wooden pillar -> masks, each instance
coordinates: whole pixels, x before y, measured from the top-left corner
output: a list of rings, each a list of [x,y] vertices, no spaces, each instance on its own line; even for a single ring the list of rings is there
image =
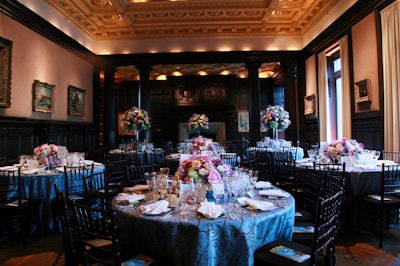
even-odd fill
[[[138,94],[138,107],[142,109],[144,109],[149,112],[150,118],[151,116],[150,93],[150,71],[154,68],[150,65],[137,65],[136,67],[139,69],[140,73],[140,78]],[[142,133],[146,135],[142,137],[146,139],[150,142],[151,140],[151,130],[148,131]]]
[[[117,118],[116,109],[115,93],[114,80],[114,74],[115,70],[114,67],[108,67],[104,72],[104,131],[104,145],[106,149],[116,149],[117,125],[116,116]]]
[[[261,64],[258,62],[250,62],[245,65],[248,70],[248,78],[249,82],[248,93],[248,98],[249,120],[249,139],[250,145],[255,146],[257,141],[261,140],[260,127],[260,86],[259,75],[258,71]]]

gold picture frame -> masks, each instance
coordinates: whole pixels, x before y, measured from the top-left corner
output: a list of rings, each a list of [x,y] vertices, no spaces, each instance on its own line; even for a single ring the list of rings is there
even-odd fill
[[[125,114],[125,112],[118,112],[118,135],[128,135],[132,136],[135,135],[135,132],[129,131],[126,130],[124,126]]]
[[[365,79],[354,83],[356,84],[355,90],[355,102],[357,103],[371,101],[371,94],[370,81],[369,79]]]
[[[11,77],[12,45],[12,41],[0,37],[0,94],[0,107],[4,107],[7,108],[11,106]]]
[[[33,84],[33,90],[32,94],[33,104],[33,111],[49,113],[54,113],[54,91],[55,85],[51,85],[47,83],[43,82],[38,81],[40,80],[35,80]]]
[[[238,132],[240,132],[244,133],[249,132],[249,111],[247,110],[239,110],[238,113]]]
[[[304,97],[304,115],[310,115],[315,113],[315,95],[313,94]]]
[[[81,116],[85,115],[85,90],[69,85],[68,88],[68,114],[70,115],[74,115]]]

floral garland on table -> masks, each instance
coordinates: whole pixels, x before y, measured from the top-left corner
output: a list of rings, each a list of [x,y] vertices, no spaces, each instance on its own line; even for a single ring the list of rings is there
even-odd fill
[[[151,119],[147,111],[143,109],[139,109],[138,107],[132,107],[125,112],[124,125],[124,126],[127,131],[142,130],[146,130],[150,129],[151,125],[150,121]]]
[[[232,171],[231,167],[223,162],[220,158],[211,155],[205,154],[199,155],[194,155],[182,161],[177,170],[175,174],[176,178],[184,183],[189,183],[190,179],[196,182],[202,182],[203,184],[207,184],[216,181],[222,180],[223,176],[231,175]]]
[[[192,139],[192,152],[193,154],[200,153],[204,151],[210,151],[214,152],[214,151],[216,148],[212,141],[211,140],[201,136],[200,136]]]
[[[195,113],[189,118],[188,125],[189,130],[208,129],[209,127],[209,121],[208,117],[204,114],[199,114]]]
[[[273,106],[269,105],[262,113],[261,119],[261,123],[265,125],[268,129],[287,129],[291,122],[289,118],[289,112],[285,111],[282,105]]]
[[[344,156],[355,156],[356,154],[360,154],[363,152],[364,146],[362,143],[360,143],[353,139],[349,139],[343,138],[344,139],[336,140],[330,143],[330,145],[325,148],[324,153],[326,157],[333,160],[340,161],[341,157]]]
[[[49,144],[45,143],[34,148],[34,155],[37,159],[41,165],[50,166],[50,165],[54,166],[58,166],[60,165],[60,161],[58,158],[58,146],[53,144]]]

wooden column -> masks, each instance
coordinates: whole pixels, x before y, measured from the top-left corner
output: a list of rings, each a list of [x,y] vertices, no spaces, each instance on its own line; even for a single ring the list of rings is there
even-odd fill
[[[151,116],[150,93],[150,71],[154,68],[150,65],[137,65],[136,67],[139,69],[140,73],[140,78],[138,94],[138,100],[139,108],[144,109],[149,112],[150,118]],[[147,135],[142,137],[147,138],[150,143],[151,139],[151,130],[148,131],[142,133]]]
[[[117,117],[116,110],[115,92],[114,81],[114,77],[115,67],[109,67],[104,70],[104,129],[104,145],[106,149],[116,149],[117,126],[116,117]]]
[[[248,93],[248,98],[249,120],[249,141],[251,146],[255,146],[257,141],[261,140],[260,127],[260,83],[258,74],[259,68],[262,65],[258,62],[250,62],[245,65],[248,70],[248,78],[249,82]]]

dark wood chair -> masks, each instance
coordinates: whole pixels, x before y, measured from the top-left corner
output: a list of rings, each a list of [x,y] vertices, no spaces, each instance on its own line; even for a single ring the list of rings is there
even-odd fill
[[[109,189],[106,180],[106,171],[104,170],[102,171],[98,171],[89,175],[90,176],[83,175],[84,191],[85,189],[84,200],[85,204],[87,204],[91,206],[95,206],[99,208],[107,208],[110,206],[109,204],[112,198],[109,194]]]
[[[312,244],[309,246],[294,241],[282,240],[276,240],[256,250],[254,254],[255,266],[262,265],[336,265],[335,256],[336,252],[335,248],[337,236],[337,229],[344,190],[344,175],[335,176],[330,174],[325,174],[321,183],[323,192],[318,198],[316,209],[316,217],[314,232],[312,235]],[[308,254],[309,258],[300,263],[271,252],[272,248],[285,247],[304,254]]]
[[[74,203],[74,209],[75,217],[77,220],[79,237],[84,248],[84,253],[85,265],[91,265],[95,263],[102,265],[157,265],[153,258],[141,254],[134,254],[135,257],[127,259],[120,251],[119,242],[119,235],[118,228],[115,217],[115,211],[108,211],[103,209],[93,208],[82,204]]]
[[[121,192],[124,186],[128,183],[127,178],[127,170],[128,162],[125,160],[120,160],[116,161],[112,161],[105,163],[106,175],[106,181],[108,189],[108,192],[110,196],[114,196]]]
[[[382,164],[381,184],[380,193],[371,195],[365,195],[359,198],[358,202],[359,210],[366,209],[365,213],[369,214],[368,216],[374,219],[378,218],[378,225],[379,247],[381,248],[383,244],[383,231],[385,226],[388,227],[391,211],[395,212],[397,216],[399,215],[400,201],[400,165],[388,165]],[[359,221],[361,216],[359,213]],[[370,216],[372,213],[373,217]]]
[[[35,222],[37,234],[40,232],[40,216],[39,211],[41,200],[25,197],[23,197],[22,190],[20,168],[15,171],[0,171],[0,222],[3,223],[8,236],[12,237],[19,234],[22,238],[24,247],[26,246],[26,239],[30,231],[31,224]]]
[[[75,218],[72,206],[68,204],[65,192],[60,191],[55,183],[54,188],[56,196],[54,201],[57,212],[58,222],[61,226],[62,236],[62,244],[64,252],[65,261],[65,265],[81,265],[85,262],[83,257],[84,251],[83,246],[79,238],[78,233],[78,227]]]
[[[127,167],[127,171],[128,181],[129,186],[133,186],[137,184],[146,184],[146,182],[145,173],[152,172],[154,172],[154,168],[153,165],[149,165],[137,166],[131,165]]]
[[[154,169],[158,169],[166,166],[165,159],[165,154],[166,154],[165,150],[159,149],[155,149],[153,153],[151,153],[151,162],[148,162],[148,164],[153,164]]]
[[[93,174],[94,164],[90,166],[64,166],[65,189],[65,193],[68,201],[83,201],[85,194],[84,177],[87,177]]]
[[[238,157],[236,153],[221,153],[220,156],[221,160],[226,164],[231,166],[231,168],[235,168],[238,164]]]

